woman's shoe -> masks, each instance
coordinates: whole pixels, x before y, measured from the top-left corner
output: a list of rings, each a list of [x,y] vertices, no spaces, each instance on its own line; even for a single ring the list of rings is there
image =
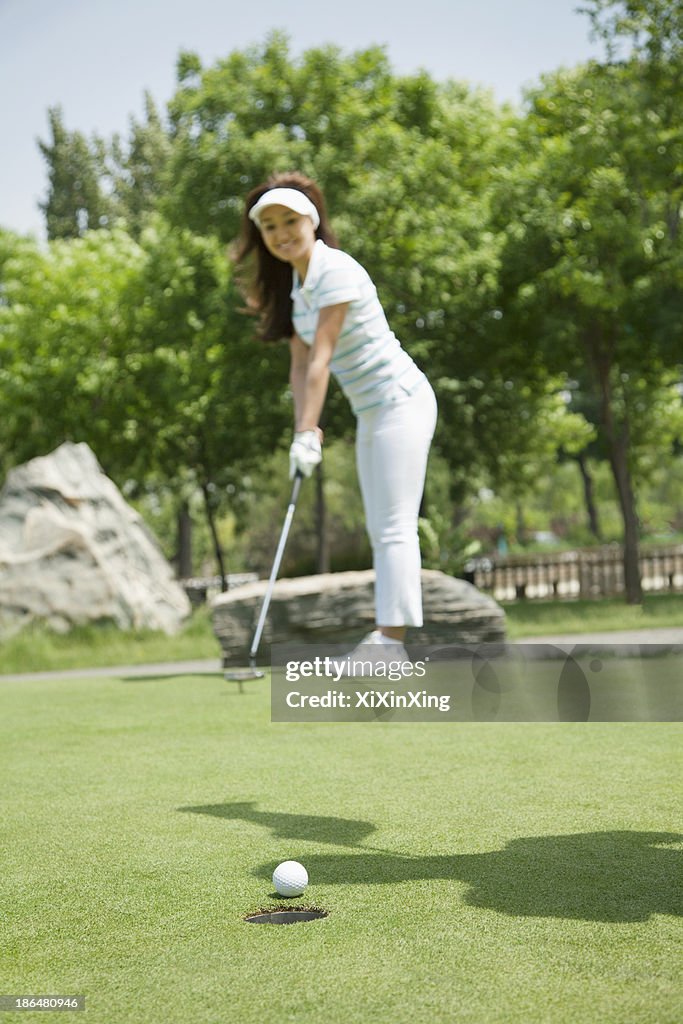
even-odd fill
[[[397,640],[391,640],[387,642],[380,630],[373,630],[352,650],[347,654],[332,659],[335,670],[341,677],[354,678],[371,677],[376,675],[382,678],[387,678],[386,671],[390,664],[395,671],[401,665],[410,660],[402,642]]]

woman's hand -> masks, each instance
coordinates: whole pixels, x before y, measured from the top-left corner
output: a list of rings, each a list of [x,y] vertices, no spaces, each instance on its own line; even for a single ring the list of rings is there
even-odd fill
[[[290,480],[294,477],[297,471],[308,477],[312,474],[313,470],[322,460],[320,429],[316,428],[295,433],[293,441],[289,451],[290,465]]]

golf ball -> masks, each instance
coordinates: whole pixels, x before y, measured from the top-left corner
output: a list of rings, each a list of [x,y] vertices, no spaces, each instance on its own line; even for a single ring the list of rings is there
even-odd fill
[[[273,873],[272,879],[275,890],[281,895],[289,897],[302,895],[308,883],[308,873],[301,863],[291,860],[280,863]]]

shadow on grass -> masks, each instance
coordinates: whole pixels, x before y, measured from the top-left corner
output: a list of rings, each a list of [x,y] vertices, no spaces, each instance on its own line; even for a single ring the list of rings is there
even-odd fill
[[[467,904],[514,916],[545,917],[619,923],[647,921],[653,914],[683,915],[683,852],[671,845],[683,843],[683,834],[614,831],[514,839],[503,850],[480,854],[444,856],[405,856],[385,853],[309,854],[302,857],[313,885],[364,884],[382,885],[439,878],[467,883],[470,887],[464,898]],[[267,864],[255,869],[254,875],[269,879],[274,865]]]
[[[268,828],[276,838],[349,847],[359,852],[301,854],[313,885],[383,885],[434,879],[464,882],[470,886],[464,898],[469,905],[493,910],[513,916],[547,917],[616,923],[647,921],[653,914],[683,915],[683,833],[612,831],[515,838],[501,850],[484,853],[429,856],[405,855],[362,845],[378,829],[369,821],[262,811],[251,801],[178,808],[183,812],[210,815],[222,819],[242,821]],[[269,862],[254,869],[253,875],[270,881],[274,864]]]
[[[355,847],[359,846],[366,837],[376,831],[376,826],[369,822],[358,820],[262,811],[257,810],[254,801],[247,801],[178,808],[178,811],[208,815],[229,820],[239,820],[268,828],[275,837]]]

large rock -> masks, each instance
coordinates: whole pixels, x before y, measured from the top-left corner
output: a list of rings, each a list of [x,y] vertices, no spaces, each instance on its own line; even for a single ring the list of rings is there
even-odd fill
[[[128,505],[113,482],[105,475],[87,444],[65,443],[48,456],[37,458],[10,472],[0,494],[0,637],[9,635],[37,620],[60,632],[88,622],[112,621],[122,628],[149,628],[174,633],[191,610],[187,596],[174,579],[171,568],[138,513]]]
[[[281,580],[276,583],[262,639],[261,661],[267,656],[267,645],[278,643],[325,643],[356,642],[374,626],[374,570],[335,573]],[[409,631],[409,639],[428,645],[497,642],[505,638],[505,618],[503,610],[491,599],[466,582],[432,570],[422,570],[424,625],[420,630]],[[251,644],[267,581],[258,581],[244,586],[215,598],[212,604],[213,627],[223,651],[225,665],[243,662]]]

